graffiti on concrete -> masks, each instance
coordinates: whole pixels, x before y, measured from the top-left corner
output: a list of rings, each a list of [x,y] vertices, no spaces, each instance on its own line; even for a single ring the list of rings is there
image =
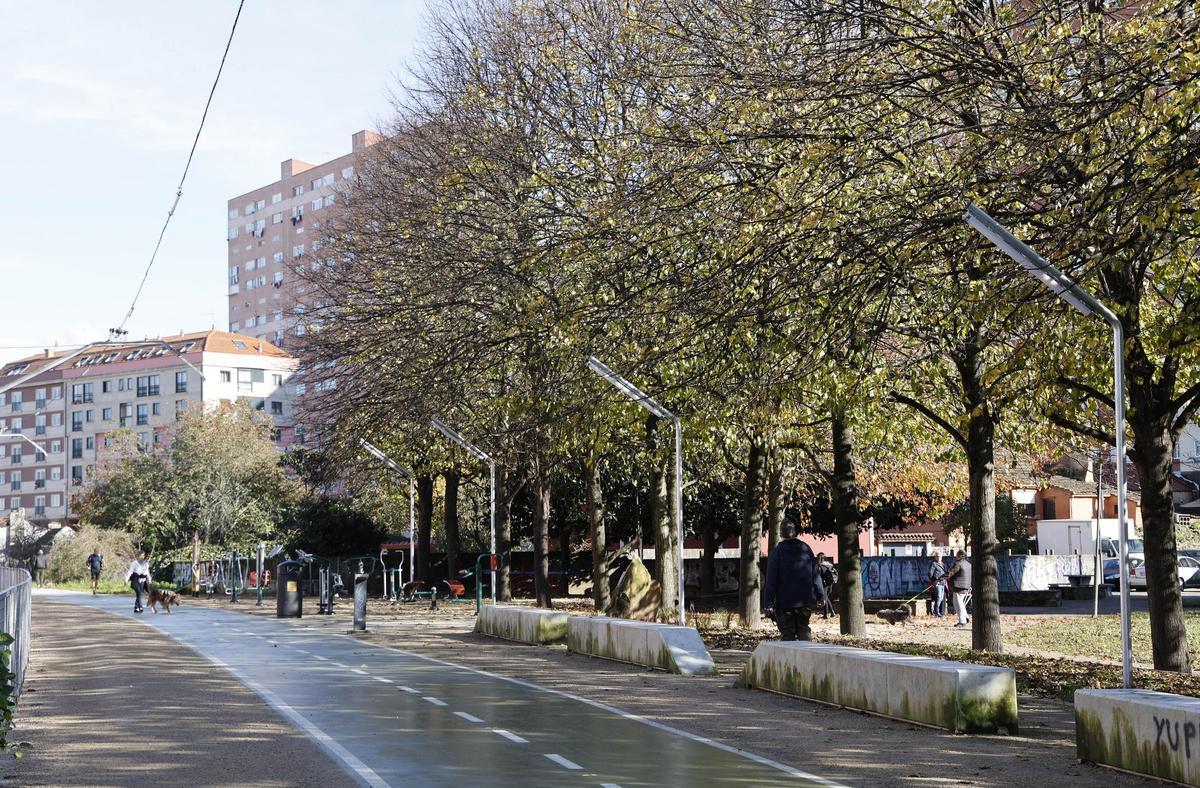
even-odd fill
[[[1191,758],[1191,739],[1197,738],[1197,727],[1194,722],[1188,721],[1182,724],[1178,721],[1174,721],[1154,715],[1153,719],[1156,729],[1156,747],[1164,743],[1164,731],[1166,735],[1165,742],[1172,752],[1178,752],[1182,744],[1185,752],[1185,758]]]
[[[1070,583],[1068,575],[1092,574],[1091,558],[1072,555],[1048,555],[1044,556],[1002,556],[997,558],[999,590],[1003,592],[1048,590],[1053,585]],[[928,570],[932,562],[932,558],[913,556],[872,556],[862,558],[864,594],[866,598],[901,598],[916,595],[928,586]],[[953,566],[954,558],[947,558],[944,563],[948,571]]]

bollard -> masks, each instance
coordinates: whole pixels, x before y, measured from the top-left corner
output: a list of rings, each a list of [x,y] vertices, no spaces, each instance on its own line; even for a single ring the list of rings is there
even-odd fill
[[[367,585],[368,575],[360,573],[354,576],[354,606],[353,631],[366,631],[366,623]]]
[[[318,615],[328,615],[332,613],[329,601],[328,587],[329,585],[328,566],[323,566],[318,569],[319,590],[318,599]]]
[[[262,606],[264,594],[263,585],[263,581],[265,566],[265,545],[261,543],[257,547],[256,566],[256,575],[257,599],[256,606]]]

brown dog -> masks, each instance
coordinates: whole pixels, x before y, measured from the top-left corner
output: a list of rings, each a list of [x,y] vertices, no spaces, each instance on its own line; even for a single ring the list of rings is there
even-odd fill
[[[179,597],[175,592],[165,589],[154,588],[149,593],[149,605],[154,612],[157,613],[157,605],[161,604],[169,615],[171,606],[181,604]]]

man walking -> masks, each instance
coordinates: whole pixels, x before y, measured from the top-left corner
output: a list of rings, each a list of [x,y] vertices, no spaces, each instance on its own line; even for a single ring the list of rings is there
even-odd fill
[[[832,597],[837,581],[837,569],[824,553],[819,553],[817,557],[817,567],[823,590],[823,597],[820,601],[822,618],[826,619],[836,614],[835,613]]]
[[[972,580],[972,567],[963,550],[959,550],[956,554],[956,561],[954,565],[946,576],[954,596],[954,605],[958,618],[955,627],[964,627],[969,621],[966,608],[967,600],[971,590]]]
[[[145,551],[139,551],[135,560],[131,563],[127,573],[126,578],[135,594],[135,600],[134,613],[142,613],[144,609],[144,602],[148,589],[150,571]]]
[[[779,628],[781,641],[811,640],[810,619],[812,611],[825,596],[814,554],[808,545],[796,537],[796,525],[792,522],[785,522],[781,527],[782,539],[769,554],[764,602],[767,615],[774,617]]]
[[[945,584],[946,570],[940,553],[934,553],[933,561],[928,570],[927,578],[931,586],[932,612],[935,617],[944,617],[946,610],[946,589]]]
[[[44,575],[48,567],[48,557],[41,548],[39,549],[32,559],[32,573],[34,582],[39,586],[44,586]]]
[[[90,571],[92,582],[92,590],[94,596],[98,593],[98,584],[103,566],[103,557],[99,553],[99,549],[96,547],[86,560],[86,563]]]

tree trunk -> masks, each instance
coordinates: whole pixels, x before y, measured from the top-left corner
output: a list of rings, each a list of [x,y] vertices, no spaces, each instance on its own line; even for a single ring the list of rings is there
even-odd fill
[[[536,602],[537,606],[547,608],[552,607],[552,590],[549,583],[549,566],[548,543],[551,502],[551,494],[549,474],[545,470],[544,463],[535,460],[533,471],[534,487],[533,491],[534,551],[534,582]]]
[[[443,523],[446,543],[447,576],[452,579],[458,578],[460,543],[458,508],[458,497],[461,475],[457,469],[451,469],[443,472],[444,488],[444,505],[443,509],[444,519]]]
[[[658,433],[659,418],[655,416],[648,416],[646,423],[647,454],[651,464],[649,485],[650,499],[650,519],[655,548],[655,564],[654,579],[659,583],[661,590],[660,619],[664,621],[676,621],[675,605],[677,597],[677,571],[672,550],[670,518],[671,508],[669,501],[667,461],[662,454]]]
[[[1135,416],[1148,412],[1135,397],[1138,386],[1131,386],[1129,390],[1131,419],[1134,435],[1131,456],[1140,477],[1144,543],[1147,572],[1147,590],[1154,669],[1190,673],[1191,669],[1181,592],[1179,588],[1177,546],[1171,487],[1172,455],[1173,442],[1166,419],[1152,421]]]
[[[510,569],[512,524],[511,517],[511,503],[513,496],[510,486],[514,484],[514,478],[503,465],[498,465],[496,471],[496,548],[499,564],[497,570],[497,602],[511,602],[511,573]]]
[[[587,487],[587,513],[592,551],[593,600],[596,613],[601,614],[607,611],[610,604],[607,571],[607,556],[604,500],[599,461],[595,459],[589,461],[586,471]]]
[[[772,451],[769,463],[768,490],[768,553],[773,550],[780,540],[781,536],[780,532],[786,511],[786,498],[784,484],[783,464],[777,451]]]
[[[766,490],[767,464],[768,455],[765,446],[755,437],[750,443],[745,475],[745,492],[743,502],[739,584],[739,613],[743,627],[757,629],[761,623],[760,607],[762,586],[759,562],[761,537],[763,532],[763,500]]]
[[[422,474],[417,477],[416,489],[417,495],[417,544],[416,567],[417,579],[429,584],[433,581],[431,574],[430,558],[432,525],[434,502],[434,490],[433,477],[428,474]]]
[[[838,556],[838,595],[840,633],[856,637],[864,637],[866,633],[863,605],[863,589],[858,535],[860,523],[859,493],[854,462],[855,437],[853,429],[845,420],[844,414],[833,413],[832,420],[833,475],[831,481],[831,495],[836,532]]]
[[[998,548],[995,517],[994,442],[995,423],[984,387],[982,350],[976,343],[969,343],[958,365],[967,409],[966,451],[968,467],[972,582],[972,649],[999,652],[1003,650],[996,555]]]

